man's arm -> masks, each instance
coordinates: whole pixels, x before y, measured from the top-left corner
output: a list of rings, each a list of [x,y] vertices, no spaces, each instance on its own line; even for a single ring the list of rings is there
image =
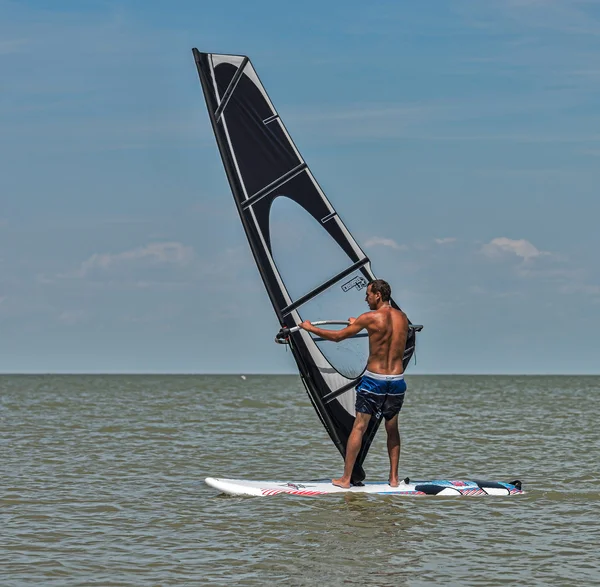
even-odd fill
[[[340,330],[331,330],[319,328],[314,326],[308,321],[302,322],[299,326],[305,330],[327,340],[335,342],[339,342],[353,336],[367,327],[368,319],[368,313],[360,315],[357,319],[353,319],[348,326]]]

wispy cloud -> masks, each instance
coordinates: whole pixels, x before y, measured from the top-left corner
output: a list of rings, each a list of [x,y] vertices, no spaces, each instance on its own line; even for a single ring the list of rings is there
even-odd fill
[[[161,243],[152,243],[148,245],[130,250],[114,254],[107,253],[95,254],[82,263],[77,273],[78,276],[83,277],[95,269],[105,270],[119,266],[135,264],[141,262],[148,262],[152,264],[163,264],[186,265],[194,258],[194,252],[192,247],[186,246],[178,242],[163,242]]]
[[[430,125],[433,120],[452,118],[452,107],[444,103],[378,103],[367,102],[363,103],[350,103],[343,106],[296,107],[286,109],[284,116],[290,129],[302,129],[310,135],[317,133],[319,137],[351,139],[396,138],[423,133],[420,129],[422,125]]]
[[[579,88],[568,91],[550,91],[538,84],[518,92],[489,95],[484,85],[477,94],[467,94],[441,101],[423,99],[418,104],[402,103],[389,104],[377,103],[343,104],[334,108],[324,105],[317,108],[297,107],[284,109],[283,115],[290,130],[295,134],[302,133],[309,137],[331,140],[414,139],[430,141],[485,141],[531,143],[583,143],[600,141],[600,136],[591,126],[578,126],[574,128],[564,129],[557,124],[536,126],[535,122],[568,110],[586,101]],[[505,124],[508,117],[521,117],[526,114],[530,122],[514,127]],[[586,85],[595,90],[600,84],[600,78],[587,79]],[[515,54],[514,61],[517,70],[520,56]],[[517,76],[524,77],[523,65]],[[563,71],[562,75],[567,78],[572,74]],[[535,69],[537,64],[532,62],[529,69]],[[537,70],[538,77],[543,74]],[[572,65],[569,60],[567,67]]]
[[[103,224],[130,225],[149,224],[153,222],[148,218],[129,216],[123,216],[116,216],[108,217],[99,221],[99,222]]]
[[[387,247],[392,249],[405,251],[408,250],[408,246],[403,244],[399,244],[395,241],[393,239],[380,237],[370,237],[365,243],[365,247],[369,248],[379,246]]]
[[[242,283],[247,287],[254,287],[256,280],[254,265],[246,246],[224,248],[217,251],[206,251],[204,255],[198,255],[194,248],[179,242],[153,242],[144,246],[114,253],[95,253],[72,269],[52,274],[41,272],[36,275],[35,283],[41,286],[56,286],[67,280],[77,280],[83,288],[106,288],[117,290],[172,291],[188,289],[201,286],[203,290],[210,289],[220,290],[238,287]]]
[[[59,321],[66,324],[73,325],[80,323],[85,320],[86,314],[83,310],[71,310],[69,311],[63,311],[58,317]]]
[[[0,52],[6,79],[10,79],[0,96],[0,109],[6,116],[6,127],[0,138],[0,146],[25,148],[61,150],[146,150],[184,141],[203,141],[196,128],[189,121],[192,114],[178,96],[161,88],[181,82],[171,80],[165,84],[168,77],[179,75],[172,70],[181,58],[180,54],[168,55],[169,51],[181,51],[174,32],[127,17],[125,12],[113,7],[35,9],[26,3],[0,1],[0,40]],[[145,64],[151,62],[156,68],[155,75],[145,75]]]
[[[564,285],[559,289],[563,293],[579,293],[587,295],[596,296],[600,296],[600,285],[584,283],[569,283]]]
[[[549,252],[539,250],[530,242],[524,239],[515,240],[505,237],[493,238],[489,243],[484,244],[481,248],[481,252],[486,256],[490,258],[498,258],[507,254],[516,255],[526,262],[541,256],[549,255]]]
[[[476,0],[471,0],[462,3],[463,10],[470,13],[473,19],[473,24],[495,28],[502,27],[520,30],[548,30],[567,34],[588,35],[600,35],[600,20],[592,13],[598,3],[588,0],[489,0],[483,3]]]
[[[436,238],[434,239],[437,244],[441,245],[450,244],[456,242],[457,239],[454,237],[446,237],[444,238]]]
[[[10,55],[16,53],[22,52],[26,48],[29,43],[29,40],[24,38],[17,39],[8,39],[0,41],[0,56],[5,55]]]

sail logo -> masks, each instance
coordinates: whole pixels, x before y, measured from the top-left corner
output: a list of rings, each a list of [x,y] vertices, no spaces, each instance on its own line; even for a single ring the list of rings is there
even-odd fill
[[[366,279],[362,276],[358,276],[340,286],[344,292],[347,292],[356,287],[358,291],[366,287],[367,287],[368,283]]]

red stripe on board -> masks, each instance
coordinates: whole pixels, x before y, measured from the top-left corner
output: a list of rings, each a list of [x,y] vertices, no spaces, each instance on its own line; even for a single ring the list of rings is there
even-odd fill
[[[460,491],[461,495],[470,496],[474,496],[487,495],[485,491],[481,489],[466,489],[468,490],[464,490]]]
[[[306,490],[282,489],[261,489],[262,495],[274,495],[278,494],[283,493],[294,495],[312,496],[325,494],[326,492]]]

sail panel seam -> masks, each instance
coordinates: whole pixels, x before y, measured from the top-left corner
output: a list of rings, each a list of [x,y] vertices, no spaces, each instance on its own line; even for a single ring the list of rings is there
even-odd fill
[[[244,58],[238,69],[234,75],[225,92],[221,101],[214,114],[216,121],[219,122],[220,118],[241,78],[243,74],[244,69],[249,60],[248,56]]]

